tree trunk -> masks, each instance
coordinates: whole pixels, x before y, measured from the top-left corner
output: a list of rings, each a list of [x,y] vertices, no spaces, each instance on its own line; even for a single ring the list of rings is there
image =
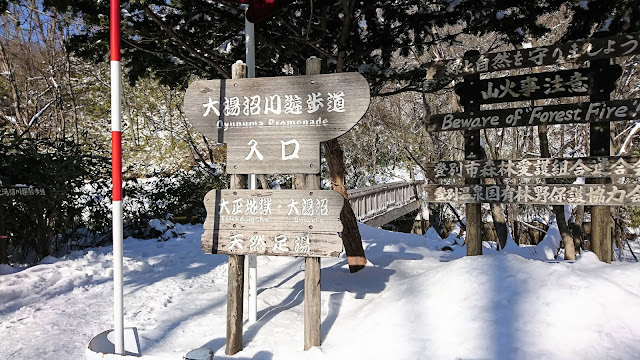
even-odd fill
[[[568,227],[564,211],[564,205],[553,205],[553,209],[565,249],[565,260],[575,260],[575,253],[574,242]],[[538,133],[540,144],[541,157],[546,158],[550,158],[547,133],[548,129],[547,125],[538,125]],[[551,179],[547,179],[547,183],[551,183]]]
[[[507,220],[508,227],[511,231],[512,237],[514,241],[517,245],[520,245],[516,227],[517,208],[516,204],[510,203],[509,202],[506,206]]]
[[[504,249],[506,245],[507,237],[507,228],[506,224],[505,213],[501,205],[497,203],[490,203],[490,208],[494,227],[497,236],[500,249]],[[499,158],[496,149],[497,147],[491,144],[490,140],[487,135],[485,131],[487,130],[483,131],[485,142],[487,146],[483,148],[483,158],[487,158],[486,153],[487,155],[486,148],[488,148],[493,158]],[[486,178],[482,181],[486,184],[496,184],[498,180],[491,178]]]
[[[329,170],[332,189],[341,193],[344,198],[344,204],[340,216],[343,225],[342,238],[349,266],[350,272],[356,272],[365,267],[367,261],[362,244],[361,236],[358,229],[357,220],[348,200],[344,182],[345,178],[345,173],[343,151],[338,139],[332,139],[324,143]],[[347,50],[349,49],[348,38],[350,31],[352,18],[356,1],[343,0],[343,19],[340,36],[338,40],[338,55],[336,61],[336,73],[340,73],[344,71],[345,65],[347,58]],[[326,21],[322,23],[322,27],[326,27]]]
[[[350,272],[356,272],[361,269],[366,265],[366,258],[362,244],[361,236],[358,229],[357,220],[349,202],[344,183],[345,171],[344,167],[343,152],[338,139],[333,139],[324,143],[329,170],[332,189],[342,194],[344,198],[344,204],[340,216],[343,225],[342,238],[349,265]]]
[[[572,222],[570,223],[570,227],[571,231],[574,241],[574,248],[578,254],[583,245],[582,244],[583,236],[582,225],[584,217],[584,205],[578,205],[575,210],[575,215]]]

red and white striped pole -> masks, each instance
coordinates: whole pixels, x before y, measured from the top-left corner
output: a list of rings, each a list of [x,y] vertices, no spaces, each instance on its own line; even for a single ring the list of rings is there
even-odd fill
[[[121,136],[122,132],[121,123],[121,78],[120,55],[120,0],[110,0],[110,59],[111,81],[111,114],[112,136],[112,174],[113,188],[112,192],[113,200],[112,204],[113,224],[113,245],[114,289],[114,336],[115,354],[124,355],[124,326],[123,303],[123,227],[122,204],[122,159]]]

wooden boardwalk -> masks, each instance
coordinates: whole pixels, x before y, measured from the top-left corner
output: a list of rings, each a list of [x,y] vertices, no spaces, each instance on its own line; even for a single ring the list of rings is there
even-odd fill
[[[374,227],[379,227],[420,208],[421,206],[421,195],[424,181],[416,181],[414,182],[401,182],[371,186],[365,188],[353,189],[348,191],[349,199],[351,206],[358,221]]]

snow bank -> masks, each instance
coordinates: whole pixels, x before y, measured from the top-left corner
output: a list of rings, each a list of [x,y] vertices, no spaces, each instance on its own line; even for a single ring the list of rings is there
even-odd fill
[[[352,358],[387,359],[634,359],[640,354],[640,265],[633,263],[603,264],[586,252],[574,263],[552,263],[524,258],[509,251],[531,254],[531,250],[511,247],[500,253],[486,249],[487,256],[464,257],[464,247],[454,246],[454,251],[441,251],[452,239],[440,239],[432,230],[426,236],[392,233],[362,225],[361,230],[370,264],[362,271],[350,275],[345,258],[322,259],[322,347],[303,352],[303,308],[304,262],[301,258],[259,257],[258,322],[244,329],[244,349],[234,357],[224,355],[226,324],[227,256],[204,255],[200,249],[201,225],[176,226],[183,237],[162,242],[125,239],[125,325],[138,327],[143,355],[179,360],[189,351],[203,346],[215,350],[215,359],[335,359]],[[0,265],[0,359],[82,359],[90,338],[112,327],[112,249],[107,247],[80,252],[16,272]]]

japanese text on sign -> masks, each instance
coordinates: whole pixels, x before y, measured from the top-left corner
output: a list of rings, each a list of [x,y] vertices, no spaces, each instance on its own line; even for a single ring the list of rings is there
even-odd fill
[[[251,198],[243,199],[241,196],[229,201],[222,197],[218,206],[218,212],[222,222],[247,222],[251,223],[260,222],[269,222],[269,217],[273,213],[271,197]],[[284,214],[294,222],[322,222],[324,217],[329,214],[329,204],[327,198],[301,198],[295,199],[291,198],[285,206],[278,204],[275,210]],[[315,216],[317,218],[308,218]]]
[[[228,239],[226,251],[229,253],[249,251],[253,253],[264,253],[268,250],[272,255],[288,255],[288,253],[295,253],[298,255],[307,255],[311,254],[311,250],[312,234],[308,233],[301,233],[294,235],[290,235],[284,233],[277,233],[271,236],[259,233],[248,234],[238,233],[232,233],[228,235]]]
[[[265,96],[260,95],[225,97],[222,106],[222,112],[225,116],[225,120],[218,120],[215,125],[220,129],[228,130],[233,127],[248,127],[281,126],[287,127],[300,126],[328,126],[328,119],[320,117],[316,119],[282,120],[274,119],[278,115],[284,114],[303,115],[316,113],[322,108],[326,106],[326,111],[340,113],[345,112],[345,95],[343,91],[337,91],[324,94],[319,92],[309,93],[302,97],[297,94],[286,94],[283,99],[280,95],[276,94]],[[208,97],[208,101],[202,104],[204,111],[202,115],[205,118],[211,114],[218,118],[221,114],[219,101]],[[274,118],[269,118],[265,121],[233,121],[233,117],[241,116],[249,118],[261,115],[267,115]],[[303,105],[303,97],[307,99]]]
[[[466,178],[489,177],[540,177],[544,178],[563,177],[596,177],[619,176],[640,176],[640,158],[625,158],[601,157],[600,158],[572,159],[556,159],[544,158],[519,160],[449,161],[434,163],[432,177],[439,178],[462,177]]]
[[[631,55],[637,54],[640,50],[638,46],[640,38],[640,34],[614,36],[609,38],[585,40],[565,43],[554,46],[508,51],[487,54],[466,58],[462,58],[440,61],[423,65],[428,69],[427,79],[443,77],[461,76],[476,73],[505,70],[517,68],[549,65],[570,62],[575,62]]]
[[[445,185],[441,186],[434,185],[426,187],[428,201],[433,202],[496,203],[543,204],[573,204],[596,205],[640,205],[640,185],[512,185],[471,185],[467,186]]]
[[[46,195],[45,188],[21,187],[0,187],[0,196],[41,196]]]

